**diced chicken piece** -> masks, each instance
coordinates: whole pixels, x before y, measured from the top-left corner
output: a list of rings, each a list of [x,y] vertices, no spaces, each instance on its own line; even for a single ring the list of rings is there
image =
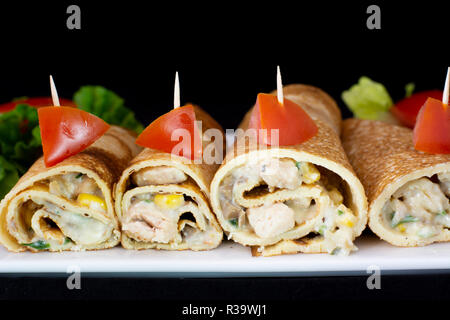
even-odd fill
[[[332,189],[328,191],[328,195],[332,201],[334,205],[340,206],[338,205],[342,204],[344,199],[342,195],[337,188],[333,187]]]
[[[295,215],[295,220],[297,224],[301,224],[317,215],[318,213],[318,205],[312,203],[312,197],[302,197],[300,198],[293,199],[286,201],[286,205],[294,211]]]
[[[232,175],[234,178],[236,183],[240,183],[257,184],[261,179],[260,175],[260,171],[257,166],[249,165],[244,165],[246,166],[237,167],[234,171],[233,169]],[[231,183],[231,190],[233,187],[233,183]]]
[[[74,199],[80,194],[90,194],[100,196],[102,196],[101,192],[96,183],[94,179],[88,177],[80,173],[75,172],[71,172],[63,175],[52,177],[49,183],[49,189],[50,193],[70,199]]]
[[[262,163],[260,173],[261,177],[267,185],[271,188],[281,188],[294,189],[301,185],[301,175],[298,169],[295,164],[292,160],[282,159],[281,160],[272,158],[271,159]]]
[[[99,189],[95,180],[86,176],[82,176],[84,177],[79,180],[81,180],[78,186],[76,193],[78,194],[82,194],[82,193],[86,194],[90,194],[94,195],[98,194],[100,190]]]
[[[178,230],[177,221],[173,219],[170,215],[159,210],[157,206],[152,202],[138,201],[131,205],[126,215],[122,228],[129,236],[137,240],[151,242],[168,243],[174,239],[175,239],[178,234]]]
[[[296,164],[296,167],[300,167],[300,170],[302,174],[302,179],[305,184],[311,184],[320,180],[321,176],[320,172],[316,167],[316,166],[311,163],[307,162],[301,162]]]
[[[187,180],[186,174],[182,171],[176,168],[167,166],[161,166],[157,167],[151,167],[143,169],[133,174],[132,178],[134,182],[137,186],[155,185],[168,184],[177,184],[183,182]]]
[[[405,204],[401,201],[397,199],[393,199],[392,201],[391,199],[391,207],[393,211],[394,209],[394,214],[392,218],[391,224],[395,226],[396,225],[403,219],[408,215],[408,209]]]
[[[444,172],[438,174],[439,183],[442,191],[443,191],[445,195],[450,197],[450,172]]]
[[[230,201],[223,201],[222,203],[222,207],[223,215],[226,220],[237,218],[238,218],[244,214],[244,211],[241,206],[234,204]]]
[[[62,189],[59,182],[55,180],[53,180],[49,182],[49,192],[52,194],[57,195],[61,195],[62,193],[61,189]]]
[[[77,178],[78,173],[68,173],[66,174],[52,177],[49,182],[49,192],[55,195],[62,196],[68,199],[73,199],[76,195],[76,191],[78,187],[78,183]]]
[[[427,178],[422,178],[408,183],[394,193],[394,198],[401,200],[404,204],[409,215],[412,215],[419,218],[429,219],[429,213],[437,214],[449,209],[449,201],[438,185]],[[393,209],[397,210],[398,204]]]
[[[250,225],[252,226],[256,235],[262,238],[269,238],[280,234],[293,228],[295,224],[294,211],[285,204],[281,203],[273,203],[275,204],[266,205],[259,207],[247,209],[247,214]]]

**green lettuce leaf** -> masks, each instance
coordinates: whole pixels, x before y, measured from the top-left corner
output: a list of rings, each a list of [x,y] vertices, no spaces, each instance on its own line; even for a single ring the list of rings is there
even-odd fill
[[[2,199],[17,182],[19,178],[19,172],[15,165],[14,164],[7,161],[4,157],[0,156],[0,200]]]
[[[380,83],[374,81],[367,77],[361,77],[357,84],[353,85],[350,89],[343,92],[342,94],[342,98],[345,103],[357,118],[373,120],[380,120],[385,117],[387,112],[393,104],[393,102],[386,88]]]
[[[413,82],[406,84],[405,87],[405,98],[406,98],[410,97],[413,93],[415,89],[415,83],[411,83]]]
[[[109,124],[116,125],[129,129],[139,134],[144,128],[140,122],[136,120],[134,113],[129,109],[124,106],[124,100],[113,92],[101,86],[83,86],[73,95],[73,100],[79,108],[95,115],[101,118]]]
[[[18,104],[15,109],[5,113],[0,114],[0,199],[2,199],[16,183],[21,175],[24,174],[29,167],[42,153],[40,131],[38,124],[38,117],[36,109],[26,104]]]

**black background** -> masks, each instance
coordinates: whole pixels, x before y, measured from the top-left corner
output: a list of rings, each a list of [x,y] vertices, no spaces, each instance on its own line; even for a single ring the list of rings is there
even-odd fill
[[[0,103],[16,97],[49,95],[48,75],[53,74],[60,96],[69,98],[81,85],[98,84],[113,90],[126,99],[126,105],[135,111],[139,119],[146,124],[172,108],[174,72],[180,72],[182,102],[194,102],[208,111],[226,128],[234,128],[255,100],[257,93],[275,89],[276,64],[281,66],[284,83],[307,83],[323,88],[337,100],[346,118],[350,115],[340,99],[340,94],[364,74],[386,85],[394,100],[403,97],[405,83],[415,82],[417,90],[442,88],[449,59],[448,37],[449,25],[448,12],[441,2],[381,1],[336,2],[310,1],[283,2],[241,1],[185,2],[181,4],[174,2],[123,1],[119,3],[78,1],[0,2]],[[2,278],[0,284],[0,298],[56,299],[71,298],[155,298],[156,293],[147,289],[155,286],[168,288],[162,296],[171,299],[243,299],[242,290],[257,294],[257,298],[294,300],[307,298],[395,299],[448,298],[447,288],[449,277],[445,275],[428,276],[387,277],[387,287],[376,294],[366,289],[364,277],[213,280],[163,280],[86,279],[81,292],[67,293],[64,279],[10,277]],[[367,30],[366,25],[366,9],[371,3],[381,6],[382,30]],[[81,8],[81,30],[67,30],[66,25],[66,7],[77,3]],[[226,287],[225,281],[229,281],[229,289],[216,290],[218,286]],[[193,293],[190,297],[184,293],[191,288]]]
[[[346,117],[350,115],[340,99],[341,92],[356,82],[361,75],[366,75],[384,84],[395,100],[404,97],[404,84],[415,81],[418,90],[443,87],[448,60],[448,14],[441,2],[428,1],[418,4],[408,1],[387,2],[349,1],[342,2],[306,1],[284,2],[279,0],[274,3],[215,1],[208,4],[198,3],[123,1],[117,4],[95,1],[49,1],[29,2],[17,1],[7,5],[2,2],[0,12],[1,55],[0,102],[20,96],[49,95],[48,75],[53,74],[60,96],[70,98],[81,85],[98,84],[106,86],[125,98],[127,106],[135,110],[140,119],[146,124],[172,107],[174,74],[178,70],[180,74],[182,103],[193,102],[208,110],[225,128],[235,128],[244,114],[255,101],[257,93],[272,91],[275,87],[276,64],[281,66],[284,83],[306,83],[321,87],[336,98]],[[368,30],[366,26],[367,6],[374,3],[381,7],[382,30]],[[68,30],[66,26],[66,9],[69,4],[78,4],[81,9],[81,30]]]

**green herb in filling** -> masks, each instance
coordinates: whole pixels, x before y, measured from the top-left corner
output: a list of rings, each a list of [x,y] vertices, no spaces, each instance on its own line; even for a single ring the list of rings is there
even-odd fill
[[[235,227],[238,227],[238,218],[232,218],[234,219],[229,219],[228,222]]]
[[[72,240],[68,237],[66,237],[64,243],[63,244],[65,245],[72,242]]]
[[[319,234],[324,235],[326,228],[327,228],[326,225],[321,225],[318,230]]]
[[[437,215],[439,215],[443,216],[447,215],[447,213],[444,209],[442,212],[437,213]]]
[[[343,211],[338,209],[337,212],[339,216],[343,215],[345,213]]]
[[[331,253],[331,255],[338,255],[341,250],[341,248],[340,247],[336,247]]]
[[[296,161],[295,166],[296,164],[296,166],[300,171],[301,167],[301,162]]]
[[[46,241],[40,240],[30,243],[22,243],[22,245],[31,247],[38,250],[42,250],[50,248],[50,243],[49,245]]]
[[[83,175],[84,174],[80,173],[76,176],[76,179],[80,179]]]
[[[394,224],[392,224],[392,228],[394,228],[401,224],[405,223],[416,222],[419,220],[417,217],[414,217],[410,215],[407,216],[399,221],[398,223]]]
[[[392,221],[395,215],[395,212],[391,212],[393,213],[390,213],[390,220]]]

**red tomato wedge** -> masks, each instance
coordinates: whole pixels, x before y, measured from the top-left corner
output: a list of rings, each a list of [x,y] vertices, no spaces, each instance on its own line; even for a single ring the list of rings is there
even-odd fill
[[[262,129],[266,129],[267,133],[258,132],[258,143],[268,145],[273,144],[271,134],[272,129],[279,129],[279,140],[278,145],[296,145],[308,140],[317,134],[318,129],[315,123],[301,107],[288,99],[284,99],[283,105],[280,105],[276,96],[269,94],[258,94],[256,103],[249,122],[249,128],[258,130]]]
[[[418,150],[434,154],[446,154],[450,153],[450,109],[448,105],[444,105],[441,100],[439,100],[432,98],[428,98],[418,114],[413,137],[414,147]]]
[[[101,119],[85,111],[75,108],[62,106],[60,107],[42,107],[38,109],[38,115],[44,155],[44,160],[47,167],[53,166],[67,158],[84,150],[98,139],[111,127]]]
[[[4,104],[0,104],[0,113],[2,113],[7,112],[12,110],[19,104],[27,104],[33,107],[39,108],[40,107],[49,106],[53,104],[52,98],[50,97],[35,97],[31,98],[23,97],[25,98],[21,98],[15,99],[16,100]],[[72,107],[76,107],[75,103],[72,101],[67,99],[61,98],[59,100],[61,105]]]
[[[441,99],[443,92],[439,90],[428,90],[413,94],[409,97],[401,100],[394,105],[390,110],[399,121],[404,125],[408,127],[413,128],[415,124],[417,116],[421,108],[429,97],[437,99]]]
[[[201,135],[197,126],[194,108],[192,105],[186,105],[172,110],[153,121],[139,136],[136,141],[138,145],[149,148],[158,150],[187,158],[192,160],[197,159],[202,157],[202,150]]]

